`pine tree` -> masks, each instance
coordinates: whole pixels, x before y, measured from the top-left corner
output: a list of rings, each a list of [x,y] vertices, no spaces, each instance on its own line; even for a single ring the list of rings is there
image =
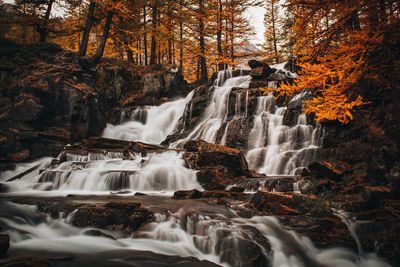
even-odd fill
[[[268,0],[264,2],[266,11],[264,19],[265,29],[265,41],[266,59],[271,62],[279,63],[282,57],[280,51],[282,43],[282,34],[281,32],[283,27],[283,23],[281,17],[279,13],[279,0]]]

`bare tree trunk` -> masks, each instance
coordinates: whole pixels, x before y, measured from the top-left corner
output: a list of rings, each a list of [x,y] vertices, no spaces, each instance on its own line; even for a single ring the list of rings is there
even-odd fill
[[[104,53],[105,48],[109,33],[109,32],[111,25],[113,16],[113,12],[109,11],[107,13],[105,25],[103,30],[103,34],[99,45],[93,58],[93,63],[96,64],[99,62],[102,57]]]
[[[46,12],[44,17],[43,18],[43,22],[38,24],[36,27],[37,31],[39,33],[40,39],[39,37],[39,42],[46,42],[47,36],[49,32],[48,26],[48,22],[50,17],[53,4],[55,0],[50,0],[48,4]]]
[[[157,22],[158,4],[158,0],[154,0],[152,8],[152,31],[151,46],[150,65],[156,64],[157,56],[157,44],[156,40],[157,26]]]
[[[144,63],[146,67],[148,64],[148,52],[147,35],[147,18],[146,9],[146,5],[144,5],[143,8],[143,21],[144,35],[143,39],[144,45],[143,43],[144,49]]]
[[[87,17],[83,33],[82,40],[79,52],[79,55],[82,57],[86,56],[89,39],[90,33],[91,28],[93,24],[93,19],[95,7],[95,3],[94,1],[90,1]]]
[[[218,57],[220,61],[221,61],[223,57],[222,42],[222,13],[223,11],[222,0],[218,0],[218,7],[217,26],[217,47]],[[218,70],[223,70],[224,68],[224,63],[220,62],[218,64]]]
[[[180,18],[179,19],[179,32],[180,30],[179,37],[180,35],[179,44],[179,65],[181,70],[183,71],[183,21],[182,17]],[[179,11],[182,16],[183,8],[183,0],[180,0],[180,4]]]
[[[170,0],[169,0],[167,4],[168,4],[168,8],[167,12],[168,20],[168,42],[168,63],[171,64],[172,64],[173,58],[173,37],[173,33],[172,26],[173,28],[172,21],[172,4]]]
[[[277,46],[277,42],[276,27],[275,18],[276,20],[275,13],[275,1],[273,0],[271,0],[271,14],[272,24],[273,36],[274,52],[275,56],[275,60],[278,65],[279,61],[279,56]]]
[[[202,81],[207,81],[208,79],[207,67],[206,63],[205,52],[205,27],[203,19],[204,11],[204,0],[199,0],[199,14],[200,12],[199,21],[199,32],[200,36],[199,41],[200,54],[199,59],[200,70],[199,79]]]

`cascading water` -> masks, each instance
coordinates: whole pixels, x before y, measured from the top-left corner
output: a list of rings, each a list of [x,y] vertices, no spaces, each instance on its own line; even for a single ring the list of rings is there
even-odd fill
[[[10,236],[12,244],[10,254],[15,255],[23,254],[27,251],[35,252],[45,250],[53,255],[60,253],[67,253],[74,256],[75,266],[84,266],[94,258],[111,261],[118,261],[112,266],[129,266],[129,255],[135,251],[149,251],[164,255],[178,255],[182,257],[195,257],[202,260],[207,260],[225,266],[262,266],[283,267],[287,266],[300,267],[390,267],[373,254],[357,255],[345,249],[329,249],[321,250],[316,248],[309,239],[300,236],[293,232],[285,230],[274,217],[254,217],[250,219],[237,218],[232,210],[226,209],[220,213],[210,210],[205,214],[193,207],[189,212],[184,209],[179,210],[169,216],[158,214],[155,222],[151,223],[130,237],[122,239],[117,232],[106,231],[107,236],[89,236],[91,228],[80,228],[70,225],[68,218],[53,219],[38,212],[35,206],[16,204],[3,201],[0,213],[0,225]],[[103,259],[110,252],[110,258]],[[146,261],[144,255],[141,260]],[[249,252],[252,257],[248,258]],[[90,253],[91,257],[87,258]]]
[[[187,137],[172,144],[172,146],[179,146],[187,140],[196,139],[202,139],[208,142],[225,145],[230,124],[236,120],[250,116],[253,116],[253,127],[248,134],[248,143],[244,150],[250,168],[262,173],[269,175],[294,175],[298,173],[315,159],[317,151],[321,144],[321,129],[319,125],[315,126],[307,123],[307,119],[305,114],[300,114],[296,125],[292,126],[288,126],[283,123],[286,107],[278,107],[272,94],[257,97],[257,106],[254,114],[248,114],[249,96],[248,86],[251,80],[251,76],[241,76],[232,78],[232,70],[220,71],[213,87],[213,93],[210,101],[202,116],[201,120],[190,132]],[[229,98],[233,88],[243,88],[245,90],[236,94],[234,114],[232,118],[228,119],[229,107]],[[297,101],[303,97],[303,92],[293,98],[292,101]],[[217,134],[222,128],[223,134],[221,140],[217,140]],[[272,88],[276,86],[276,82],[271,81],[268,86]],[[244,101],[245,107],[241,106]]]
[[[177,190],[194,189],[202,189],[198,183],[196,177],[196,172],[185,167],[185,163],[180,153],[173,151],[167,151],[162,153],[152,153],[145,156],[138,154],[133,155],[133,159],[127,160],[122,159],[122,155],[118,153],[109,154],[106,156],[94,153],[87,156],[68,154],[66,155],[67,161],[53,167],[47,169],[40,173],[32,174],[19,180],[7,183],[8,191],[12,194],[13,192],[34,193],[49,191],[51,195],[65,195],[70,193],[83,194],[89,194],[98,193],[102,194],[114,191],[128,190],[133,192],[142,191],[162,193],[172,192]],[[11,173],[9,176],[4,176],[4,181],[11,177]]]
[[[170,102],[165,103],[159,106],[155,106],[139,108],[133,111],[129,121],[117,126],[109,124],[107,126],[103,133],[103,137],[131,141],[140,141],[153,144],[159,144],[174,130],[178,121],[183,114],[186,104],[192,97],[193,93],[191,93],[184,99],[180,99]],[[126,120],[125,115],[123,115],[122,121]]]
[[[141,262],[131,262],[128,257],[135,251],[150,251],[163,255],[174,255],[184,257],[193,257],[225,266],[249,266],[252,260],[253,266],[292,267],[389,267],[374,254],[357,254],[345,249],[317,249],[309,239],[283,228],[275,218],[266,216],[247,219],[241,218],[232,210],[223,205],[211,205],[202,200],[177,211],[181,204],[174,202],[175,207],[163,207],[164,213],[156,214],[156,220],[143,226],[130,237],[121,238],[118,232],[106,231],[107,236],[88,236],[88,230],[72,226],[69,219],[76,215],[73,211],[68,218],[53,219],[38,212],[35,206],[0,201],[0,229],[11,236],[11,255],[23,255],[27,251],[47,252],[74,255],[78,266],[88,266],[97,259],[105,266],[140,266]],[[84,154],[66,153],[63,159],[46,158],[29,164],[22,164],[14,171],[1,173],[0,180],[9,192],[5,196],[23,195],[56,196],[74,194],[87,195],[132,194],[138,191],[149,193],[165,194],[178,190],[202,189],[197,180],[196,171],[187,168],[180,152],[170,150],[165,152],[144,155],[132,152],[127,156],[125,151],[91,152]],[[192,129],[186,137],[171,145],[176,147],[190,139],[202,139],[208,142],[226,144],[230,125],[237,120],[249,118],[251,122],[251,129],[247,134],[247,143],[244,151],[250,167],[259,172],[271,175],[296,174],[315,158],[317,149],[321,146],[321,128],[307,123],[306,115],[300,114],[294,127],[283,124],[286,107],[279,107],[272,95],[256,96],[256,109],[250,109],[248,86],[251,80],[250,76],[233,77],[231,70],[218,73],[208,105],[197,125],[184,125],[183,129]],[[181,116],[192,116],[193,106],[190,102],[193,92],[184,98],[158,106],[139,108],[129,114],[121,112],[121,125],[107,125],[103,137],[159,144],[175,129]],[[235,92],[234,110],[230,110],[230,97]],[[296,101],[304,97],[302,92],[291,100]],[[142,266],[153,266],[154,258]],[[174,201],[169,198],[162,198],[164,202]],[[208,206],[201,208],[196,207],[201,203]],[[18,178],[18,173],[28,173]],[[236,87],[245,89],[237,92]],[[271,82],[269,88],[276,84]]]
[[[315,127],[307,124],[307,118],[305,114],[300,114],[296,125],[292,127],[283,125],[284,114],[286,107],[277,107],[273,94],[267,96],[258,97],[257,102],[257,106],[252,129],[249,136],[249,141],[246,155],[250,168],[262,173],[275,175],[288,174],[295,174],[314,160],[316,156],[316,152],[321,144],[321,130],[319,124]]]
[[[191,132],[184,140],[180,140],[178,143],[172,145],[177,145],[191,139],[201,139],[214,144],[216,141],[218,131],[222,125],[227,119],[229,102],[229,98],[232,88],[237,87],[247,87],[251,80],[251,76],[240,76],[232,78],[232,74],[231,70],[226,70],[224,71],[220,71],[214,84],[214,89],[213,94],[208,106],[204,112],[201,121]]]

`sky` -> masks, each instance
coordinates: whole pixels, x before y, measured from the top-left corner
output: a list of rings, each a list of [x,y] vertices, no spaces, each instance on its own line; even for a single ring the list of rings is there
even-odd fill
[[[253,26],[256,32],[256,35],[253,40],[249,40],[257,44],[263,43],[264,41],[264,29],[265,31],[264,24],[264,15],[266,11],[264,7],[251,7],[247,9],[247,14],[246,14],[251,26]]]
[[[262,7],[250,7],[247,9],[246,16],[249,21],[251,26],[253,26],[256,32],[256,36],[253,38],[248,41],[254,42],[256,44],[262,44],[264,41],[264,25],[263,21],[264,19],[265,9]],[[14,1],[12,0],[6,0],[3,2],[7,3],[11,3]]]

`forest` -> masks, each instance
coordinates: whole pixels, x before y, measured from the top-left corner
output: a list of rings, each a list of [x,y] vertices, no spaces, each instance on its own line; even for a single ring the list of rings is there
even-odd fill
[[[0,0],[0,266],[151,266],[358,267],[400,267],[400,115],[400,0],[23,0]]]

